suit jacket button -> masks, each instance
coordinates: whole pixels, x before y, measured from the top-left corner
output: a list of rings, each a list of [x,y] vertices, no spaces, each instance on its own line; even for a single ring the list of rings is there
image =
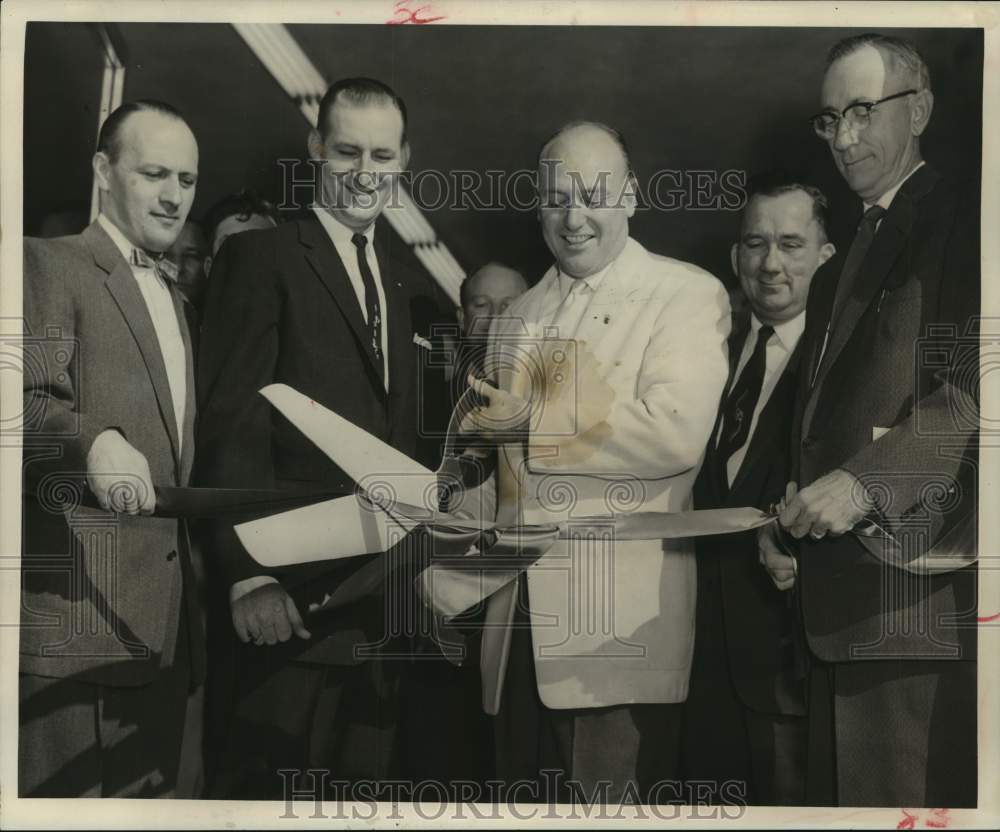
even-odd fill
[[[173,550],[168,553],[166,560],[170,561],[174,560],[176,558],[177,554],[176,550]]]

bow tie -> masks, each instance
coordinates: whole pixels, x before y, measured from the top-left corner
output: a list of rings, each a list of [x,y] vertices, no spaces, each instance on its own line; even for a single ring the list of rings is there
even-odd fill
[[[162,279],[166,281],[176,283],[178,276],[178,268],[174,263],[166,258],[164,252],[148,252],[142,249],[133,247],[132,252],[131,265],[152,269]]]

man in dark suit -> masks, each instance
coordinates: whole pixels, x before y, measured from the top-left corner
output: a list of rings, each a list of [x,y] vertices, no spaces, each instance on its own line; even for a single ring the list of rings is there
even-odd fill
[[[754,532],[697,539],[698,583],[695,653],[690,690],[685,707],[684,766],[687,779],[718,783],[715,801],[743,799],[753,804],[795,804],[803,802],[805,743],[803,679],[795,673],[793,632],[797,624],[791,607],[759,568]],[[730,337],[730,380],[694,491],[696,509],[754,506],[765,509],[782,498],[789,473],[788,436],[790,432],[807,296],[815,271],[835,253],[827,237],[827,201],[821,192],[810,186],[770,177],[753,189],[744,213],[739,241],[731,249],[732,264],[750,308]]]
[[[180,294],[166,274],[163,255],[182,229],[196,192],[198,144],[184,120],[169,104],[144,100],[121,106],[103,123],[93,164],[100,193],[100,217],[79,235],[48,240],[24,240],[25,371],[24,376],[24,489],[20,680],[19,793],[27,797],[82,796],[170,796],[175,792],[187,694],[204,675],[204,648],[192,580],[187,528],[181,520],[148,516],[155,507],[154,485],[186,485],[194,462],[194,382],[191,343]]]
[[[863,204],[864,213],[839,273],[819,272],[809,302],[793,442],[793,479],[801,488],[781,514],[780,524],[799,540],[797,561],[779,549],[775,526],[760,534],[761,556],[779,589],[799,583],[804,629],[813,662],[809,677],[810,726],[807,801],[824,805],[971,806],[977,802],[975,541],[978,422],[978,355],[975,326],[979,294],[978,190],[968,199],[921,158],[920,141],[934,104],[927,67],[911,44],[881,35],[862,35],[838,43],[830,53],[815,130],[830,146],[835,164]]]
[[[482,608],[476,608],[449,622],[453,647],[463,650],[461,662],[449,661],[425,642],[428,651],[412,665],[403,686],[404,717],[403,740],[405,751],[403,774],[416,780],[431,779],[444,783],[471,781],[484,782],[493,776],[493,725],[481,706],[481,691],[478,663],[478,638],[482,625]],[[490,323],[505,312],[509,304],[528,289],[526,281],[517,270],[492,260],[469,275],[460,285],[460,305],[457,310],[458,327],[451,327],[457,335],[457,343],[445,346],[443,336],[432,339],[432,349],[443,355],[449,347],[453,359],[449,388],[424,397],[424,423],[437,427],[428,437],[439,448],[455,404],[468,388],[468,374],[480,375]],[[481,449],[480,463],[484,475],[496,468],[493,449]]]
[[[402,244],[378,219],[409,156],[405,104],[389,87],[373,79],[355,78],[332,84],[321,102],[318,125],[309,136],[309,154],[322,163],[322,195],[305,217],[271,229],[245,232],[226,240],[213,265],[202,328],[198,391],[201,404],[199,481],[206,485],[353,493],[354,483],[291,424],[278,415],[257,391],[274,382],[287,384],[407,454],[416,456],[419,353],[410,309],[426,308],[427,281],[407,267]],[[230,640],[231,690],[222,692],[220,714],[229,714],[223,765],[213,795],[281,799],[285,782],[278,769],[327,768],[337,780],[384,779],[390,771],[396,726],[398,666],[376,658],[411,601],[391,592],[309,619],[309,608],[377,556],[266,571],[248,556],[229,523],[219,523],[214,536],[214,556],[219,558],[237,641]]]

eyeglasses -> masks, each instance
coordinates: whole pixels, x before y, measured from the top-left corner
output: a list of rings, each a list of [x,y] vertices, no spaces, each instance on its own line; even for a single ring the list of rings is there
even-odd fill
[[[855,130],[862,130],[870,124],[872,110],[880,104],[902,97],[918,93],[917,89],[909,89],[894,94],[873,102],[860,102],[849,105],[839,114],[835,112],[823,112],[810,117],[810,121],[817,136],[825,140],[831,140],[836,136],[841,118],[846,119],[848,126]]]

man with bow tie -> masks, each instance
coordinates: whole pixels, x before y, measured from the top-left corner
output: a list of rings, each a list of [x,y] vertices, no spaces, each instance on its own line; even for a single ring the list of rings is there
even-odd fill
[[[864,34],[841,41],[829,53],[821,94],[822,110],[811,119],[816,135],[829,146],[835,165],[858,198],[856,232],[840,268],[821,268],[808,304],[797,405],[792,434],[793,473],[780,523],[798,542],[796,558],[781,549],[774,525],[759,534],[761,556],[779,590],[797,586],[810,658],[807,802],[821,805],[972,806],[976,804],[976,496],[978,444],[978,376],[979,232],[978,181],[963,191],[922,159],[921,140],[935,104],[928,67],[912,43],[879,34]]]
[[[794,608],[759,568],[755,532],[697,538],[698,576],[696,643],[690,692],[685,706],[684,769],[687,780],[731,784],[730,800],[737,796],[753,804],[796,805],[804,799],[805,705],[795,654],[798,622]],[[815,271],[835,253],[827,235],[828,201],[815,187],[771,175],[752,184],[739,237],[731,252],[732,266],[748,304],[748,313],[738,320],[730,344],[730,379],[695,488],[696,509],[754,506],[766,510],[784,496],[789,472],[788,437],[791,425],[807,298]],[[712,797],[721,802],[728,796],[717,792]]]
[[[380,217],[410,156],[406,105],[394,90],[373,78],[348,78],[332,84],[320,103],[318,123],[308,136],[309,155],[320,165],[322,186],[306,215],[274,228],[248,231],[229,237],[216,254],[205,304],[199,365],[199,482],[205,485],[354,493],[355,483],[258,394],[270,383],[285,383],[410,456],[418,457],[418,373],[424,366],[417,332],[426,337],[427,308],[438,309],[429,279],[413,270],[405,245]],[[378,555],[267,572],[249,556],[235,535],[232,522],[218,523],[211,553],[218,558],[235,634],[219,658],[233,663],[233,677],[218,701],[224,752],[214,796],[281,800],[287,783],[280,770],[329,769],[337,780],[379,780],[388,777],[395,747],[400,663],[380,658],[408,609],[409,597],[389,589],[363,601],[310,618],[309,612],[348,577],[381,561]]]
[[[174,794],[188,691],[204,676],[204,646],[193,583],[186,523],[177,519],[148,517],[155,507],[154,485],[187,485],[194,457],[194,382],[191,342],[181,299],[163,255],[180,233],[194,198],[198,174],[198,146],[189,126],[173,107],[157,101],[139,101],[118,107],[103,124],[92,164],[100,193],[100,216],[79,235],[49,240],[24,240],[25,370],[23,576],[20,682],[19,787],[22,796],[169,796]],[[101,509],[80,504],[86,488]]]

